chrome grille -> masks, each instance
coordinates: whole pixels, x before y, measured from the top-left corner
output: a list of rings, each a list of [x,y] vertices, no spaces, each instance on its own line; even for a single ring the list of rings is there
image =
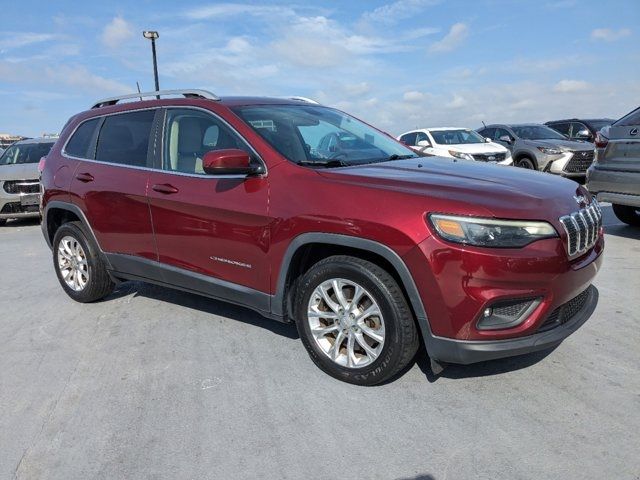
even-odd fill
[[[591,165],[593,161],[594,157],[594,151],[573,151],[573,156],[565,166],[564,170],[569,173],[586,173],[586,171]]]
[[[598,237],[598,233],[602,225],[602,213],[599,205],[595,197],[589,206],[571,214],[564,216],[559,219],[563,226],[567,235],[567,249],[569,257],[584,253],[592,247],[596,242]]]

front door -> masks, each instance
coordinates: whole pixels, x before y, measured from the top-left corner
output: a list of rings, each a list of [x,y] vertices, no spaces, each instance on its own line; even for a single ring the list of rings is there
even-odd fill
[[[247,177],[239,176],[209,175],[204,172],[202,161],[205,152],[219,149],[238,148],[248,151],[256,161],[262,162],[257,155],[233,129],[216,115],[199,109],[179,108],[166,108],[158,169],[150,174],[149,199],[160,263],[174,268],[165,269],[168,283],[193,281],[194,288],[182,287],[202,291],[209,277],[212,285],[223,285],[227,292],[241,286],[264,292],[269,292],[269,269],[266,257],[269,246],[268,183],[266,176]]]

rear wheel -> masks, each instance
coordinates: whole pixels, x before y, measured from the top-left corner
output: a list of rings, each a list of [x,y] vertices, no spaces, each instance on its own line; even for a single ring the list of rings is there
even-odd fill
[[[619,220],[629,225],[634,226],[640,226],[640,208],[635,207],[616,204],[613,204],[612,206],[614,213]]]
[[[389,273],[371,262],[348,256],[333,256],[317,263],[299,280],[294,312],[299,334],[311,358],[318,367],[332,376],[346,382],[361,385],[374,385],[388,380],[409,364],[415,355],[419,344],[418,335],[414,320],[403,293],[397,283]]]
[[[0,219],[0,226],[4,226],[6,224],[7,220],[5,219]]]
[[[527,157],[522,157],[518,159],[517,159],[515,163],[515,166],[526,169],[535,170],[536,168],[534,163],[533,160]]]
[[[85,233],[80,222],[71,222],[62,225],[55,234],[53,244],[53,261],[57,276],[62,287],[71,298],[82,303],[92,302],[103,298],[113,291],[114,285],[108,274],[105,263],[98,249]]]

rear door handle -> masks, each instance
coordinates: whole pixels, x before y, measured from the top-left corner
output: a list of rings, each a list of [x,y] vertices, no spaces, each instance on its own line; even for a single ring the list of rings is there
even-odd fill
[[[89,173],[88,173],[84,172],[86,173],[79,173],[76,175],[76,179],[82,182],[86,183],[94,181],[94,177]]]
[[[174,194],[179,192],[179,189],[169,184],[157,184],[152,186],[152,189],[157,192],[165,194]]]

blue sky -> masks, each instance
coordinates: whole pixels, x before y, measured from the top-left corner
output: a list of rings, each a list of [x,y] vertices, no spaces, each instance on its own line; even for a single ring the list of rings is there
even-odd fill
[[[24,0],[3,3],[0,30],[0,132],[33,136],[59,130],[70,115],[87,108],[95,99],[134,91],[138,80],[143,90],[152,90],[153,82],[149,42],[140,35],[143,29],[159,30],[158,55],[161,88],[207,88],[221,95],[304,95],[343,109],[394,134],[419,126],[447,125],[477,127],[483,122],[545,121],[566,116],[620,116],[640,104],[640,2],[636,0],[616,1],[540,0],[536,1],[472,0],[323,1],[294,3],[277,2],[193,2],[141,1],[81,2]]]

